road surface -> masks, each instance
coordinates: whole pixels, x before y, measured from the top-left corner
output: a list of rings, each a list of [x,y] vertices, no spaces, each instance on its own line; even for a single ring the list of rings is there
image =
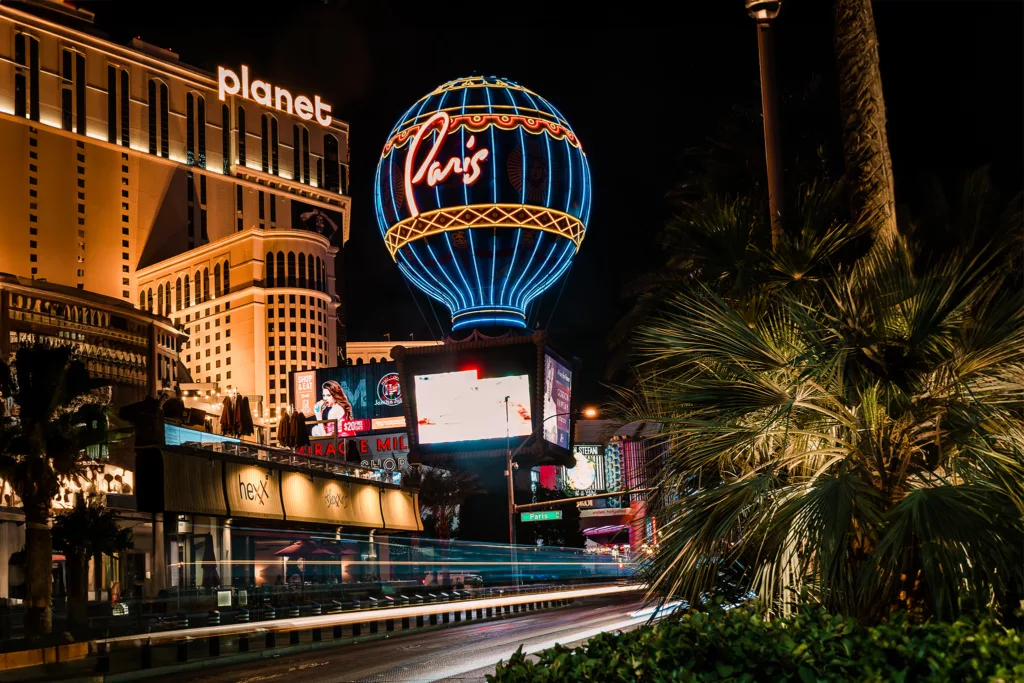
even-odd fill
[[[592,599],[561,609],[512,615],[501,619],[457,625],[450,628],[369,641],[297,655],[286,656],[201,672],[190,672],[188,680],[200,683],[345,683],[357,681],[418,683],[432,681],[460,682],[483,681],[486,674],[493,673],[496,662],[508,659],[521,644],[526,652],[535,652],[560,643],[568,645],[577,644],[602,631],[628,630],[647,621],[647,614],[633,616],[643,605],[635,595]],[[179,675],[150,679],[168,683],[181,681]]]

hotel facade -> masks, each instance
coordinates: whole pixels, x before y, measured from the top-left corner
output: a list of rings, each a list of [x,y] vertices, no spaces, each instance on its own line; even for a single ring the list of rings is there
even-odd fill
[[[233,65],[211,74],[182,63],[176,54],[135,39],[127,46],[112,42],[92,25],[90,13],[48,0],[0,4],[0,159],[0,203],[4,240],[0,253],[0,273],[120,300],[178,329],[186,336],[173,340],[177,357],[162,388],[192,382],[247,396],[270,417],[288,392],[286,372],[336,365],[344,332],[339,318],[338,257],[349,232],[348,124],[332,116],[329,104],[261,81],[245,67]]]

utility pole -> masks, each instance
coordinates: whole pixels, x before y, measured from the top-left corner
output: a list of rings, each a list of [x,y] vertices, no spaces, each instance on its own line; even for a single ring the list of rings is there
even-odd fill
[[[784,234],[782,219],[784,209],[783,196],[783,178],[777,90],[774,51],[774,30],[773,23],[779,12],[783,0],[745,0],[746,9],[757,25],[763,119],[772,241],[773,250],[777,247]]]

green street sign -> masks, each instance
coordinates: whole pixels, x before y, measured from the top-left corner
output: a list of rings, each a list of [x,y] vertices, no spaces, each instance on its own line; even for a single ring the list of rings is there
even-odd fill
[[[557,510],[555,511],[527,512],[521,512],[521,522],[527,522],[553,521],[562,519],[562,510]]]

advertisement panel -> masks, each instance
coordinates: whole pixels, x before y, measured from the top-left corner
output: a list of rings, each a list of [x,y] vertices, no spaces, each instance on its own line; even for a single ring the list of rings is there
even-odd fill
[[[576,444],[573,448],[576,465],[572,468],[563,468],[563,479],[576,495],[588,495],[605,491],[604,460],[602,445]]]
[[[529,379],[527,375],[517,375],[502,377],[479,378],[477,369],[454,372],[415,376],[416,398],[418,412],[417,433],[421,444],[434,444],[500,438],[509,435],[514,437],[531,435],[532,425]]]
[[[379,528],[383,526],[380,495],[375,485],[313,477],[301,472],[283,472],[282,477],[282,489],[288,521],[322,523],[329,522],[341,525]]]
[[[281,502],[280,487],[280,472],[248,464],[224,462],[224,480],[230,516],[272,519],[284,519],[284,513]]]
[[[327,368],[292,373],[292,396],[294,408],[307,417],[307,428],[312,439],[337,436],[347,437],[381,429],[402,429],[405,424],[402,401],[402,388],[393,362]]]
[[[572,373],[570,368],[551,354],[546,352],[544,359],[544,381],[543,388],[544,412],[543,417],[544,423],[543,436],[546,441],[562,448],[568,449],[571,419],[571,385]]]
[[[320,234],[327,238],[333,246],[341,246],[344,224],[342,213],[302,202],[296,199],[291,199],[291,217],[293,229],[306,230]]]

